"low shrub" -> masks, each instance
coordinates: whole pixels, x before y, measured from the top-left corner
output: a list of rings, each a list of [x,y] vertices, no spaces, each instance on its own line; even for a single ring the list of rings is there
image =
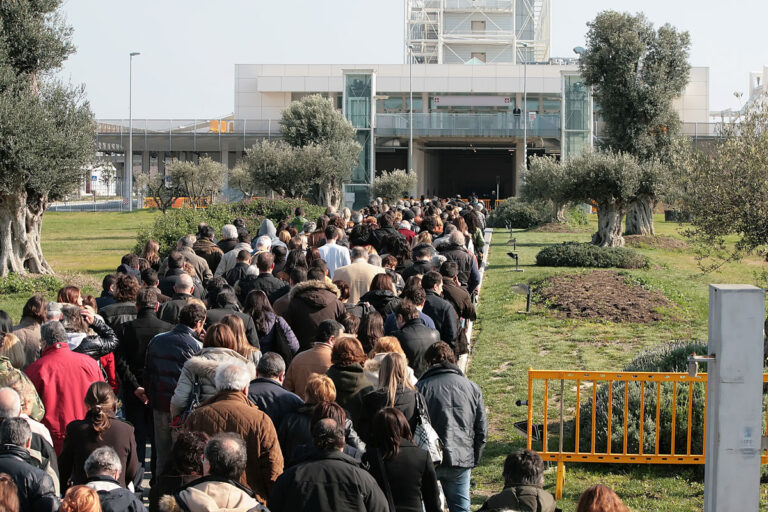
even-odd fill
[[[264,219],[268,218],[276,224],[281,220],[292,217],[295,208],[301,206],[305,208],[306,218],[313,221],[324,212],[325,207],[314,205],[302,200],[294,199],[254,199],[235,203],[217,204],[205,209],[175,209],[157,217],[153,225],[140,230],[134,252],[140,253],[146,241],[150,239],[156,240],[160,245],[161,256],[167,255],[176,245],[177,240],[187,234],[196,233],[198,223],[204,222],[213,227],[219,237],[223,225],[230,223],[236,218],[243,218],[248,229],[254,236]]]
[[[617,248],[601,247],[586,243],[565,242],[565,243],[544,248],[536,255],[536,262],[538,266],[569,267],[610,268],[610,267],[636,269],[648,267],[649,263],[647,258],[632,249],[626,248]]]
[[[31,294],[57,291],[65,285],[63,281],[55,276],[49,275],[30,275],[28,276],[15,273],[11,273],[4,277],[0,278],[0,294],[13,294],[20,293]]]
[[[637,382],[628,382],[627,447],[628,453],[638,453],[640,444],[640,422],[643,421],[643,453],[655,453],[657,435],[659,440],[659,453],[668,454],[672,452],[672,414],[675,409],[675,454],[683,454],[687,452],[688,407],[689,386],[692,386],[692,415],[691,454],[702,454],[705,425],[705,383],[678,383],[675,402],[672,382],[645,384],[644,411],[641,419],[641,385]],[[694,352],[701,354],[707,353],[707,343],[696,341],[676,341],[641,352],[625,369],[626,371],[661,372],[687,372],[687,356]],[[613,384],[613,397],[611,411],[611,451],[617,454],[623,452],[624,425],[625,383],[617,382]],[[600,384],[596,396],[596,419],[595,452],[606,452],[608,444],[608,406],[609,384]],[[588,451],[591,444],[592,396],[581,405],[580,416],[580,451]],[[656,425],[657,386],[660,386],[660,400],[659,421]],[[589,387],[582,390],[582,397],[585,393],[592,394]]]
[[[544,202],[531,202],[518,200],[517,198],[509,198],[498,204],[491,214],[489,221],[489,226],[496,228],[504,228],[508,226],[515,229],[527,229],[541,225],[547,222],[552,208]]]

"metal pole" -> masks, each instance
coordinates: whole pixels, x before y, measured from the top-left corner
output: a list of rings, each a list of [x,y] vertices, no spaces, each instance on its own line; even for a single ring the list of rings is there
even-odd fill
[[[523,101],[524,105],[523,114],[524,127],[523,146],[523,170],[527,170],[527,124],[528,120],[527,107],[527,55],[524,54],[524,60],[523,58],[524,68],[524,96]],[[524,43],[523,47],[527,49],[527,44]]]
[[[126,182],[124,185],[128,202],[128,211],[133,211],[132,202],[133,164],[133,150],[132,137],[133,133],[132,126],[132,63],[133,57],[139,55],[138,51],[129,53],[129,137],[127,154],[125,160],[126,172],[124,173],[126,176]]]
[[[413,99],[412,76],[412,60],[413,62],[412,46],[408,45],[409,61],[409,136],[408,159],[409,157],[408,168],[409,172],[413,171]]]

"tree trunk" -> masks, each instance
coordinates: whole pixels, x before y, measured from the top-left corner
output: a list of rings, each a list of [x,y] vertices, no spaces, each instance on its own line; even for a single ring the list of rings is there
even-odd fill
[[[560,204],[554,203],[553,210],[551,214],[551,222],[565,223],[567,220],[565,214],[568,204]]]
[[[28,195],[27,190],[15,195],[0,195],[0,276],[6,276],[8,272],[49,274],[54,272],[43,256],[41,246],[41,238],[42,218],[47,205],[47,198],[34,194]]]
[[[652,197],[645,195],[640,196],[631,203],[627,212],[626,221],[626,227],[625,234],[630,235],[655,235],[653,219],[653,206],[654,202]]]
[[[623,209],[612,203],[598,204],[598,230],[593,236],[592,243],[602,247],[622,247],[625,243],[621,233],[621,223],[624,212]]]
[[[334,183],[325,183],[317,186],[317,204],[323,206],[332,206],[339,209],[342,197],[342,188]]]

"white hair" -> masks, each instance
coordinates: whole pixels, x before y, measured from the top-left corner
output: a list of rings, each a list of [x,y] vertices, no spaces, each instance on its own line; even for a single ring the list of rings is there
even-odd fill
[[[8,387],[0,388],[0,418],[7,418],[18,417],[21,412],[21,400],[20,395],[12,388]]]
[[[218,367],[215,374],[215,386],[217,391],[241,391],[250,385],[251,378],[251,374],[244,364],[238,362],[226,364]]]
[[[122,465],[119,456],[113,448],[108,446],[104,446],[96,449],[89,455],[84,464],[84,468],[87,476],[90,477],[102,475],[111,475],[122,471]]]
[[[228,239],[237,238],[238,234],[237,229],[233,224],[227,224],[222,227],[222,239]]]
[[[249,266],[246,270],[246,275],[249,276],[254,276],[259,275],[259,271],[257,266],[253,265],[249,265]]]
[[[449,236],[449,242],[456,245],[463,246],[465,245],[465,237],[460,231],[456,230],[452,232],[451,232]]]
[[[263,235],[257,238],[255,246],[257,250],[269,251],[271,247],[271,236]]]
[[[174,288],[177,292],[185,292],[189,290],[194,286],[194,282],[191,277],[187,274],[180,274],[177,279]]]

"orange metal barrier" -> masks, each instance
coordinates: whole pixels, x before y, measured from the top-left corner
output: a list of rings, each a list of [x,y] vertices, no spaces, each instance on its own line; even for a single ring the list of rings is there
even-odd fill
[[[703,385],[705,411],[707,398],[706,389],[707,373],[700,373],[693,377],[686,373],[616,372],[554,371],[529,369],[528,380],[527,449],[533,449],[534,433],[534,396],[542,393],[534,393],[534,386],[543,380],[543,394],[538,418],[543,419],[541,426],[541,449],[537,450],[543,460],[557,462],[556,499],[561,499],[565,477],[565,462],[629,463],[636,464],[705,464],[706,427],[703,435],[701,453],[692,453],[693,390],[696,385]],[[596,422],[598,384],[608,384],[607,411],[614,411],[614,383],[623,383],[623,420],[619,427],[623,433],[622,448],[618,453],[612,450],[613,413],[607,415],[607,441],[605,446],[596,446]],[[654,433],[645,432],[645,420],[629,426],[638,428],[638,451],[628,451],[628,426],[630,385],[639,386],[640,394],[639,418],[646,419],[645,409],[647,393],[652,390],[656,397]],[[655,435],[659,428],[661,416],[661,390],[664,385],[672,385],[672,406],[670,452],[665,454],[660,451],[660,436]],[[681,413],[687,415],[687,430],[685,447],[675,445],[676,429],[678,422],[678,392],[681,385],[688,396],[686,409]],[[587,385],[587,400],[591,399],[590,442],[586,448],[580,444],[581,413],[583,384]],[[550,428],[550,404],[554,401],[559,405],[559,416],[556,420],[558,444],[556,450],[549,447]],[[652,453],[645,453],[643,440],[646,434],[655,436],[655,448]],[[566,394],[574,395],[575,401],[568,403],[575,406],[573,415],[565,418]],[[565,422],[575,421],[572,438],[565,439]],[[550,381],[559,381],[559,393],[550,393]],[[763,452],[761,458],[763,464],[768,464],[768,452]],[[763,382],[768,384],[768,374],[764,374]],[[566,391],[566,381],[576,387],[571,387]],[[768,404],[766,404],[766,420],[768,423]],[[572,449],[566,450],[564,446],[566,442]],[[701,416],[706,420],[706,413]]]

